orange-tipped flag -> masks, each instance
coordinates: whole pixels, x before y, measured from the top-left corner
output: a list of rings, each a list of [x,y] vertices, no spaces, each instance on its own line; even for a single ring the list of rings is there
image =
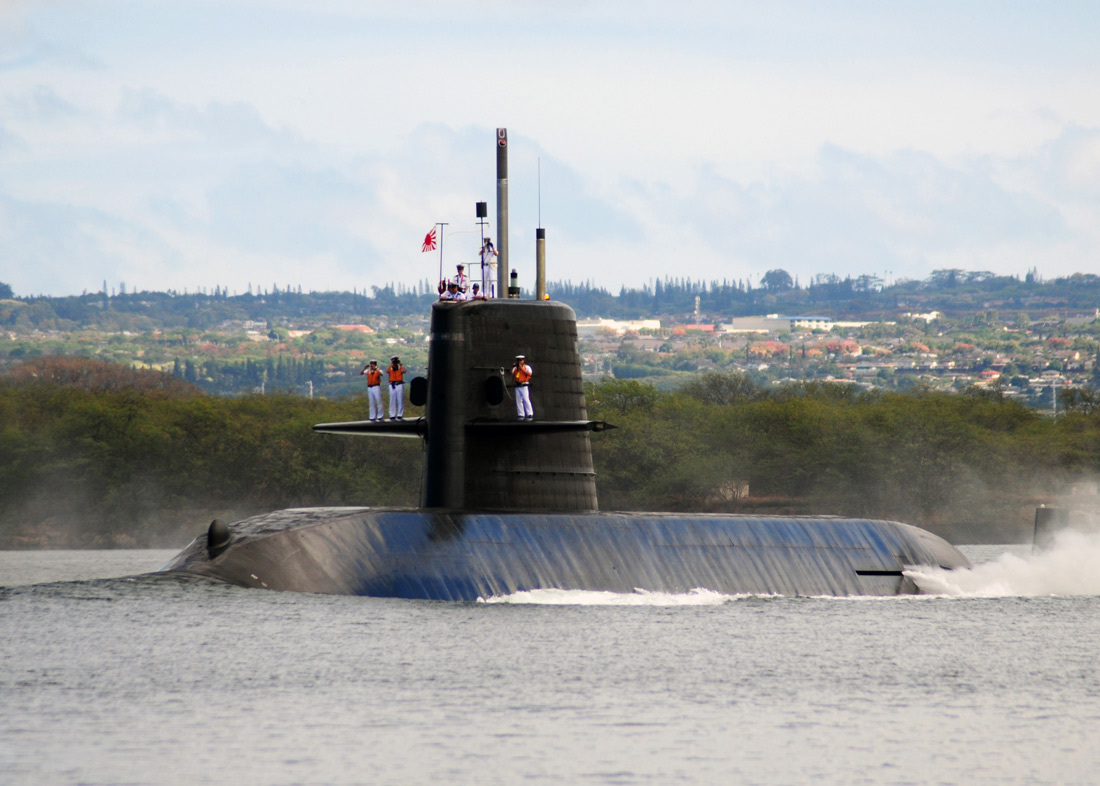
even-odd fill
[[[428,252],[436,249],[436,227],[433,227],[426,235],[422,247],[422,252]]]

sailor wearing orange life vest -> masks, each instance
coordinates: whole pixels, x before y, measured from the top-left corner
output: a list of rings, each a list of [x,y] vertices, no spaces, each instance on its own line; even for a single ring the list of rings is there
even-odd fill
[[[533,372],[531,366],[526,363],[524,355],[517,355],[512,371],[512,375],[515,383],[515,400],[518,419],[529,420],[533,418],[533,410],[530,398],[530,382]]]
[[[368,398],[369,402],[370,421],[382,421],[384,413],[381,392],[382,371],[378,368],[376,360],[370,360],[360,373],[367,377]]]
[[[391,360],[391,366],[387,369],[389,385],[389,412],[390,420],[403,420],[404,400],[403,384],[405,369],[398,357],[394,356]]]

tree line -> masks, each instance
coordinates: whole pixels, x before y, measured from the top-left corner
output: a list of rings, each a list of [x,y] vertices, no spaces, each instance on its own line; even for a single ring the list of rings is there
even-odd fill
[[[420,448],[412,441],[353,439],[314,434],[313,423],[363,419],[366,403],[356,398],[335,401],[285,394],[225,398],[210,396],[166,373],[122,371],[134,379],[111,379],[95,361],[72,359],[79,365],[93,366],[93,373],[62,379],[8,373],[0,380],[0,547],[59,544],[77,546],[182,545],[215,516],[231,519],[281,507],[338,504],[413,505],[418,496]],[[174,380],[168,387],[155,388],[144,380],[155,378]]]
[[[362,385],[360,374],[362,363],[335,363],[322,358],[280,356],[276,358],[269,357],[261,360],[247,358],[242,361],[215,359],[174,359],[172,374],[216,395],[236,395],[243,391],[266,392],[292,392],[303,394],[311,387],[316,394],[332,397],[349,394]]]
[[[810,383],[776,390],[760,386],[741,374],[705,373],[673,393],[631,380],[611,380],[586,385],[589,415],[618,427],[592,436],[601,509],[826,514],[897,519],[933,529],[958,542],[1018,540],[1028,532],[1037,503],[1048,502],[1076,481],[1096,477],[1100,468],[1100,412],[1070,412],[1054,420],[1019,405],[980,395],[860,393],[836,383]],[[54,377],[6,374],[0,381],[0,548],[47,546],[182,546],[214,517],[232,519],[273,509],[314,505],[416,505],[421,481],[421,447],[416,441],[346,437],[312,433],[313,423],[363,419],[366,401],[358,397],[333,401],[286,394],[224,398],[209,396],[178,380],[166,385],[152,379],[171,375],[127,370],[130,380],[74,369]]]
[[[1038,504],[1057,504],[1060,497],[1081,482],[1094,482],[1100,473],[1100,410],[1082,406],[1055,419],[981,389],[962,393],[860,391],[831,381],[764,388],[743,374],[710,372],[700,375],[671,394],[633,380],[609,380],[589,388],[589,416],[615,423],[619,429],[594,438],[601,506],[613,508],[826,514],[894,519],[926,527],[958,542],[1012,542],[1029,536]]]
[[[550,297],[570,304],[580,317],[633,318],[666,314],[692,314],[698,301],[700,311],[710,317],[750,315],[780,309],[791,313],[808,310],[833,315],[873,315],[900,309],[939,310],[948,314],[973,313],[993,308],[1045,312],[1061,309],[1093,310],[1100,295],[1100,276],[1080,273],[1043,281],[1035,270],[1021,278],[980,271],[938,270],[923,280],[886,281],[874,275],[844,276],[820,273],[803,282],[781,269],[769,270],[754,283],[748,278],[706,281],[682,277],[668,277],[612,291],[588,282],[557,281],[547,284]],[[59,330],[89,329],[139,331],[175,328],[206,330],[225,322],[248,321],[275,324],[297,319],[344,322],[386,315],[426,314],[437,297],[436,287],[424,279],[413,286],[390,284],[346,292],[314,292],[277,284],[234,295],[219,286],[208,292],[127,292],[124,288],[64,297],[35,296],[17,297],[9,285],[0,282],[0,326],[18,329]]]

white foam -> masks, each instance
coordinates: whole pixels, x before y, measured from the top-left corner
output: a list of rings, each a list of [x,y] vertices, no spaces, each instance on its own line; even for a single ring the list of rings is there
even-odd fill
[[[945,570],[937,568],[911,568],[904,572],[927,594],[977,597],[1100,595],[1100,533],[1084,533],[1067,530],[1056,534],[1051,548],[1022,557],[1006,553],[992,561],[979,564],[970,569]]]
[[[479,603],[504,604],[614,606],[700,606],[719,605],[743,596],[732,596],[701,588],[697,588],[685,593],[673,593],[653,592],[637,589],[632,593],[618,593],[606,591],[594,591],[551,589],[543,589],[519,592],[508,595],[477,599]]]

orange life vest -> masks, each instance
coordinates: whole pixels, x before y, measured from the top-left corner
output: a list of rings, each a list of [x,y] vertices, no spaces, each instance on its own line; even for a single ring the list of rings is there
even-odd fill
[[[402,366],[395,369],[391,365],[388,369],[388,376],[390,384],[403,383],[404,367]]]
[[[366,372],[368,388],[369,387],[379,386],[381,382],[381,371],[376,368],[370,369]]]
[[[516,367],[513,371],[514,379],[517,385],[523,385],[528,384],[532,376],[529,366],[522,364]]]

